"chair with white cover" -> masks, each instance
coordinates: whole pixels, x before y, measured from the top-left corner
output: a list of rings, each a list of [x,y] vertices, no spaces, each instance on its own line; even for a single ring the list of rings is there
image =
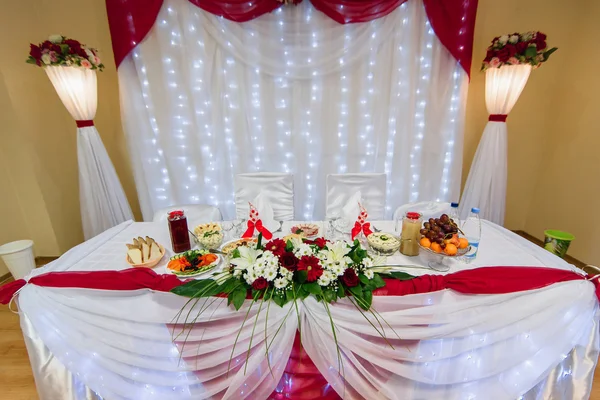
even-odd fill
[[[294,192],[293,175],[282,173],[273,173],[266,172],[262,173],[245,173],[236,175],[234,181],[235,193],[236,215],[237,219],[247,219],[249,211],[249,202],[254,202],[258,195],[262,193],[262,198],[270,204],[273,210],[273,218],[277,221],[289,221],[294,219]]]
[[[386,195],[386,189],[387,177],[385,173],[349,173],[347,174],[330,174],[327,176],[326,217],[327,219],[339,217],[341,210],[357,192],[361,193],[363,205],[366,209],[369,216],[369,220],[381,220],[385,218]]]
[[[182,210],[187,218],[188,224],[188,228],[192,230],[196,226],[202,223],[222,221],[222,214],[218,208],[210,205],[200,204],[188,204],[186,205],[176,205],[160,209],[155,212],[153,219],[154,222],[166,221],[168,212],[175,210]]]
[[[442,214],[446,213],[447,215],[450,211],[451,207],[450,203],[443,202],[423,201],[425,202],[410,203],[399,206],[395,211],[393,216],[394,220],[401,218],[408,212],[417,212],[421,214],[423,219],[426,220],[430,218],[438,218]]]

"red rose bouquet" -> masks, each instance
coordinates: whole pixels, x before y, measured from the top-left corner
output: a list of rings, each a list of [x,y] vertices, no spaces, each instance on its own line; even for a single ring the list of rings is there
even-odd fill
[[[543,62],[547,61],[549,57],[558,48],[552,48],[548,49],[546,41],[546,35],[540,32],[528,32],[523,34],[515,33],[500,36],[493,39],[492,44],[488,47],[486,56],[482,64],[482,71],[491,68],[499,68],[504,65],[512,65],[529,64],[536,68],[540,66]]]
[[[49,39],[37,45],[30,44],[30,50],[29,57],[25,62],[43,67],[46,66],[71,66],[102,71],[104,66],[98,56],[98,52],[95,48],[88,47],[76,40],[67,38],[61,35],[50,35]]]

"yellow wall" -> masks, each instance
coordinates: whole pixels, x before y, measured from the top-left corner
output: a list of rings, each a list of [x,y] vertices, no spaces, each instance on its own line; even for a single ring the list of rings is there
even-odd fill
[[[599,82],[594,73],[599,56],[591,50],[600,38],[593,17],[600,14],[599,4],[591,0],[568,2],[561,0],[480,0],[475,35],[474,56],[466,119],[463,183],[487,119],[484,101],[484,74],[479,73],[478,61],[482,59],[489,41],[495,36],[514,31],[540,30],[548,34],[550,44],[560,48],[544,66],[534,72],[508,120],[508,139],[509,165],[506,226],[511,229],[524,229],[540,238],[544,228],[566,229],[578,236],[570,253],[588,262],[600,262],[590,241],[600,232],[600,218],[591,206],[600,193],[599,180],[595,178],[598,157],[596,153],[600,140],[594,128],[594,110],[600,108],[597,97]],[[136,217],[140,217],[139,209],[120,121],[117,77],[112,54],[104,0],[64,0],[57,2],[34,0],[6,2],[0,15],[0,35],[5,38],[0,67],[0,243],[27,237],[34,239],[38,255],[58,255],[82,240],[81,222],[79,213],[75,126],[42,70],[24,63],[30,42],[39,42],[52,32],[67,35],[99,48],[107,69],[98,75],[99,101],[96,125],[122,182]]]
[[[95,121],[101,137],[114,164],[135,214],[139,217],[139,209],[120,121],[117,75],[113,59],[104,0],[65,0],[58,2],[34,0],[22,0],[4,4],[0,19],[0,35],[8,39],[3,41],[3,55],[0,59],[0,154],[0,243],[23,238],[34,239],[36,254],[46,256],[59,255],[83,240],[79,208],[78,175],[76,152],[76,128],[74,122],[62,104],[42,69],[24,63],[28,54],[30,42],[37,43],[56,32],[74,38],[100,49],[106,71],[98,74],[99,106]],[[0,276],[5,271],[0,264]]]

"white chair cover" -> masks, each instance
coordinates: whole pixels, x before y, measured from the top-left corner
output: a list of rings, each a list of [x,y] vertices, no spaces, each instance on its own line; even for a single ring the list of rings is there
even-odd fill
[[[271,205],[273,209],[273,218],[278,221],[288,221],[294,219],[294,192],[293,175],[281,173],[245,173],[236,175],[234,183],[235,189],[236,217],[239,219],[247,219],[249,210],[248,202],[252,202],[261,193]]]
[[[326,218],[333,218],[339,216],[341,208],[345,206],[352,195],[359,191],[362,193],[363,204],[368,212],[369,220],[381,220],[385,218],[386,193],[386,182],[387,178],[385,173],[352,173],[348,174],[331,174],[327,176]]]
[[[153,222],[166,221],[168,212],[174,210],[183,210],[187,218],[189,229],[193,229],[196,225],[207,222],[222,221],[222,216],[220,210],[213,206],[201,204],[193,204],[189,205],[176,205],[157,210],[154,215]]]
[[[95,126],[77,128],[77,151],[79,171],[79,181],[80,203],[83,231],[86,241],[109,228],[134,218],[121,184],[111,161]],[[96,72],[88,69],[73,67],[48,66],[43,68],[66,108],[73,118],[77,120],[91,120],[95,117],[97,106],[97,83]]]
[[[439,216],[444,213],[448,214],[451,209],[450,203],[442,202],[420,202],[416,203],[409,203],[401,206],[396,209],[393,216],[394,220],[401,218],[407,212],[412,211],[420,213],[424,219],[435,218]]]

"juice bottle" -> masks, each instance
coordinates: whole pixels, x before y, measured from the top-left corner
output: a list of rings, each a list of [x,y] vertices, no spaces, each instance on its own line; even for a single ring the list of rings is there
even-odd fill
[[[175,253],[179,253],[187,251],[191,249],[189,234],[188,230],[187,219],[183,211],[179,210],[168,212],[168,222],[171,239],[172,248]]]

